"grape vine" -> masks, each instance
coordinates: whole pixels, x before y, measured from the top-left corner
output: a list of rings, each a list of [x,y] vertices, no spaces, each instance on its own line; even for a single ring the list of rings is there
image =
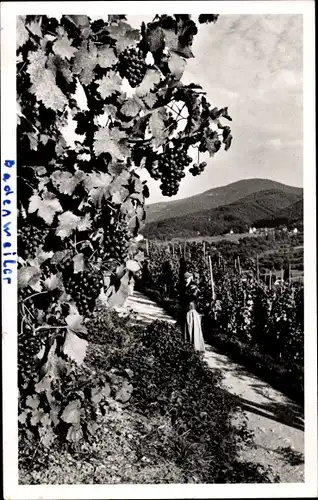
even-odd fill
[[[181,81],[187,58],[193,57],[191,46],[198,29],[190,15],[156,15],[152,22],[135,31],[128,23],[125,16],[111,15],[93,22],[86,16],[63,15],[59,20],[44,15],[19,17],[17,21],[17,136],[19,295],[19,385],[22,401],[26,401],[32,391],[41,395],[41,404],[37,401],[36,412],[41,407],[46,417],[54,412],[53,386],[62,374],[69,373],[73,362],[81,364],[85,356],[88,338],[86,322],[94,313],[97,298],[102,290],[115,298],[124,277],[139,267],[142,256],[135,240],[145,219],[144,202],[149,193],[146,182],[141,180],[139,170],[145,167],[153,178],[159,180],[163,195],[175,196],[188,167],[193,176],[201,173],[206,165],[205,161],[192,166],[191,152],[215,154],[223,143],[225,151],[231,146],[231,129],[220,122],[224,119],[231,121],[227,108],[213,108],[207,101],[201,86],[196,84],[184,85]],[[65,139],[65,128],[72,122],[78,139],[71,143]],[[201,15],[198,23],[216,22],[218,15]],[[41,442],[51,443],[52,430],[47,431]],[[132,89],[128,97],[125,86]],[[20,423],[28,421],[23,416]]]

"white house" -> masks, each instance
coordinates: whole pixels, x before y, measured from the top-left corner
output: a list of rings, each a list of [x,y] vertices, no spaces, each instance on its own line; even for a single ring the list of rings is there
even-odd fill
[[[298,234],[298,229],[296,228],[294,228],[293,231],[294,234]]]

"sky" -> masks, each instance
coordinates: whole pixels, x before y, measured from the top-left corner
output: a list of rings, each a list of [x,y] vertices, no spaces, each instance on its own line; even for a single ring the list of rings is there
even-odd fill
[[[206,161],[208,165],[204,173],[196,177],[189,175],[182,182],[177,195],[171,199],[180,199],[245,178],[265,178],[301,187],[303,183],[303,133],[302,114],[303,110],[302,59],[302,16],[293,14],[265,15],[223,15],[219,16],[217,23],[200,25],[192,47],[194,58],[188,59],[182,81],[187,84],[192,82],[201,84],[212,106],[223,107],[228,106],[233,122],[225,122],[232,127],[233,142],[229,151],[220,151],[211,159],[208,154],[200,155],[200,161]],[[146,172],[141,173],[142,178],[147,179],[150,191],[149,203],[169,200],[162,196],[159,187],[160,182],[151,180]],[[132,26],[138,28],[142,21],[149,22],[153,16],[128,16],[127,20]]]
[[[203,158],[209,164],[204,173],[198,177],[187,176],[181,184],[178,195],[172,199],[183,198],[245,178],[268,178],[291,185],[302,186],[303,174],[302,146],[303,142],[302,105],[302,15],[220,15],[216,24],[198,25],[199,32],[194,39],[192,50],[195,57],[187,61],[187,66],[182,79],[184,83],[200,83],[206,92],[211,105],[219,107],[228,106],[230,114],[233,120],[230,124],[232,129],[233,141],[229,151],[221,151],[211,158],[207,155]],[[161,195],[158,183],[149,180],[151,194],[150,203],[168,200]],[[129,16],[128,21],[135,26],[141,23],[139,16]]]

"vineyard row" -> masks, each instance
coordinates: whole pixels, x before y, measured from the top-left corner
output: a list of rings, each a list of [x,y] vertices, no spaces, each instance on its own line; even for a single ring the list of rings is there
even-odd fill
[[[192,246],[191,261],[177,255],[169,254],[165,248],[152,246],[150,254],[143,264],[142,276],[137,285],[147,293],[154,292],[159,301],[168,304],[182,322],[182,276],[185,270],[192,272],[200,291],[198,299],[198,309],[201,314],[206,340],[212,343],[217,336],[227,339],[231,342],[236,341],[262,357],[268,357],[298,378],[303,371],[304,321],[304,291],[302,283],[283,281],[270,287],[255,275],[247,273],[243,277],[238,270],[220,265],[217,258],[205,255],[201,245],[197,245],[196,251]]]

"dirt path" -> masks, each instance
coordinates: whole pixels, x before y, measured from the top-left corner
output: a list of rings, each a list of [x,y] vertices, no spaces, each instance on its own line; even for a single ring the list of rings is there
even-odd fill
[[[254,445],[245,449],[242,453],[242,457],[272,467],[275,474],[279,474],[281,482],[295,483],[304,481],[304,422],[301,409],[279,391],[275,390],[268,384],[247,371],[244,367],[234,362],[228,357],[217,352],[213,347],[206,345],[205,359],[211,368],[220,370],[224,377],[224,384],[229,392],[237,396],[238,400],[247,414],[249,428],[255,433]],[[148,323],[157,319],[175,324],[175,320],[154,302],[143,295],[135,291],[133,296],[128,299],[127,307],[137,314],[137,320]]]

